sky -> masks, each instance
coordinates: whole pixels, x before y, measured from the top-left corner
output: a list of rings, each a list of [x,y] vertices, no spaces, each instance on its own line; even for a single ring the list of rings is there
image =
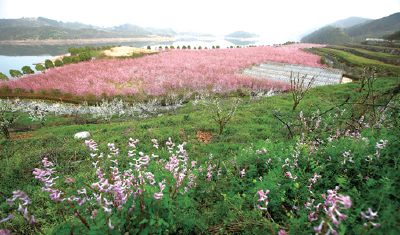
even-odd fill
[[[281,1],[261,0],[232,1],[210,0],[193,1],[183,0],[150,0],[142,1],[132,0],[128,1],[114,0],[110,2],[86,0],[51,1],[45,0],[38,1],[28,0],[0,0],[0,19],[15,19],[25,17],[42,17],[65,22],[79,22],[96,26],[112,27],[128,23],[144,27],[168,28],[221,35],[227,34],[241,30],[258,34],[262,37],[267,37],[273,35],[285,38],[291,38],[303,33],[315,30],[327,24],[353,16],[375,19],[384,17],[400,11],[400,0],[336,0],[332,1],[316,0],[285,0]]]

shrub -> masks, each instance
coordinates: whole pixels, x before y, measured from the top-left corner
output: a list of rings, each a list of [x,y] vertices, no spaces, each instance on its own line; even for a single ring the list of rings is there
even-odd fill
[[[39,71],[43,72],[47,69],[41,64],[37,64],[35,67],[36,70]]]
[[[46,90],[47,89],[41,88],[38,93],[38,94],[43,95],[47,95],[48,94]]]
[[[60,90],[58,89],[52,89],[54,88],[50,89],[50,93],[48,94],[55,96],[60,96],[61,94]]]
[[[75,98],[73,99],[79,100],[83,99],[83,97],[78,95],[73,97]]]
[[[54,65],[52,61],[48,59],[46,60],[45,61],[45,65],[46,69],[53,68],[54,68]]]
[[[8,85],[1,85],[0,88],[0,93],[12,93],[12,91],[9,87]]]
[[[124,96],[119,94],[117,95],[115,95],[114,98],[116,100],[123,100],[124,98]]]
[[[98,45],[97,47],[97,51],[100,51],[101,49]]]
[[[107,48],[104,46],[102,46],[102,50],[106,50]]]
[[[109,50],[112,48],[109,46],[106,47],[108,51]]]
[[[103,92],[100,97],[101,100],[108,100],[109,98],[107,95],[107,93]]]
[[[31,66],[23,66],[21,70],[22,70],[23,74],[34,74],[34,71],[29,67]]]
[[[5,74],[0,72],[0,81],[9,81],[9,79]]]
[[[191,49],[190,44],[189,46],[188,44],[187,49]]]
[[[168,49],[168,46],[165,46],[165,49]]]
[[[78,63],[82,60],[79,59],[81,58],[79,57],[75,55],[76,56],[71,56],[71,62],[74,63]]]
[[[216,48],[219,49],[221,47],[217,45]]]
[[[180,49],[179,45],[178,47],[177,45],[177,49]]]
[[[9,71],[10,74],[13,78],[20,77],[23,75],[19,70],[15,70],[11,69]]]
[[[63,62],[61,60],[57,59],[54,64],[56,67],[60,67],[63,66]]]
[[[73,63],[72,62],[71,57],[69,56],[64,56],[62,59],[62,63],[65,65]]]
[[[87,95],[86,93],[85,100],[96,100],[96,98],[92,93],[88,93]]]
[[[72,98],[74,96],[70,93],[67,93],[63,94],[63,95],[68,98]]]
[[[320,63],[321,61],[321,64],[326,64],[326,61],[324,56],[322,56],[321,59]]]
[[[215,49],[215,46],[212,46],[212,49]]]
[[[201,47],[200,45],[198,48],[199,50],[203,48]]]
[[[13,90],[14,93],[16,94],[20,94],[25,93],[25,90],[23,88],[15,87]]]
[[[171,44],[170,49],[174,49],[176,48],[172,45]]]
[[[149,46],[147,46],[147,49],[151,50],[151,47]]]

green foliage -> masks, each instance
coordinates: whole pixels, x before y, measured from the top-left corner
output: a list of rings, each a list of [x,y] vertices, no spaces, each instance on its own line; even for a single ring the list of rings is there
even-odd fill
[[[52,61],[48,59],[46,60],[45,61],[45,67],[46,69],[53,68],[54,68],[54,65]]]
[[[41,64],[37,64],[35,67],[36,70],[39,71],[43,72],[47,69]]]
[[[61,94],[60,90],[59,89],[55,89],[51,88],[49,94],[55,96],[60,96]]]
[[[21,70],[23,73],[24,74],[34,74],[34,71],[29,67],[31,66],[23,66]]]
[[[215,47],[218,49],[220,49],[220,46],[218,45]]]
[[[72,62],[72,61],[70,56],[63,56],[62,61],[63,64],[66,65],[73,63]]]
[[[19,70],[16,70],[10,69],[9,72],[11,76],[11,77],[15,78],[20,77],[23,75]]]
[[[90,54],[86,52],[80,52],[78,56],[79,56],[80,61],[89,61],[90,57]]]
[[[56,66],[54,67],[59,67],[63,66],[63,62],[61,60],[57,59],[54,64]]]
[[[100,51],[101,49],[98,45],[97,47],[97,51]]]
[[[349,42],[353,41],[352,40],[343,29],[336,27],[331,26],[327,26],[325,27],[320,29],[307,36],[302,38],[300,42],[306,42],[322,44],[343,44]]]
[[[177,45],[177,49],[180,49],[179,45],[178,47]]]
[[[20,94],[27,92],[22,88],[16,87],[13,89],[13,93]]]
[[[71,62],[74,63],[79,63],[81,61],[80,57],[75,55],[76,56],[71,56]]]
[[[151,47],[149,46],[147,46],[147,49],[151,50]]]
[[[4,85],[0,85],[0,93],[7,93],[5,94],[9,93],[12,93],[12,91],[9,87],[8,85],[2,84]]]
[[[47,89],[41,88],[38,93],[38,94],[43,95],[47,95],[48,94],[46,90]]]
[[[68,98],[72,98],[74,96],[70,93],[64,93],[63,95]]]
[[[115,94],[114,99],[119,100],[123,100],[124,98],[124,96],[122,95],[116,95]]]
[[[108,100],[109,98],[107,95],[107,93],[102,93],[100,97],[100,100]]]
[[[171,44],[170,49],[174,49],[176,48],[172,45]]]
[[[400,78],[377,78],[370,87],[366,86],[360,93],[358,83],[312,88],[305,95],[295,112],[291,111],[293,105],[290,93],[258,100],[244,99],[243,104],[237,107],[235,116],[225,128],[221,135],[213,135],[207,144],[198,141],[198,131],[216,132],[220,126],[212,122],[213,114],[207,111],[211,108],[186,105],[175,115],[157,116],[132,120],[119,119],[109,124],[89,124],[96,121],[88,117],[86,125],[74,125],[69,118],[55,118],[39,129],[29,131],[33,136],[21,139],[1,140],[0,157],[0,197],[2,214],[13,214],[16,218],[3,223],[6,229],[16,229],[15,234],[37,234],[37,230],[29,226],[17,210],[17,202],[11,208],[5,200],[12,197],[12,191],[21,190],[32,200],[27,210],[39,221],[38,226],[47,234],[102,234],[108,232],[108,218],[115,227],[109,234],[214,234],[276,234],[281,230],[286,230],[287,234],[315,234],[315,229],[324,218],[339,234],[361,234],[368,219],[362,219],[360,213],[371,209],[380,215],[371,221],[381,223],[380,227],[367,227],[363,234],[397,234],[398,228],[396,215],[400,198],[398,194],[400,162],[398,151],[400,147],[399,136],[399,94],[395,93],[390,106],[385,106]],[[60,176],[53,187],[66,191],[62,197],[79,196],[76,192],[84,187],[88,194],[95,192],[88,186],[99,181],[93,163],[102,151],[104,156],[98,160],[107,179],[111,174],[110,166],[117,166],[122,180],[125,170],[132,169],[133,174],[139,174],[128,165],[129,138],[141,140],[136,145],[133,158],[138,159],[140,152],[152,159],[145,172],[153,172],[156,183],[152,186],[144,185],[142,194],[132,195],[121,211],[111,205],[112,214],[105,213],[94,199],[86,214],[87,205],[79,206],[75,201],[71,208],[66,201],[55,204],[41,188],[45,185],[34,177],[32,171],[36,168],[44,169],[40,163],[45,155],[54,165],[55,176]],[[176,198],[172,198],[176,181],[164,166],[172,156],[164,144],[170,137],[178,145],[184,142],[188,167],[195,176],[196,187],[188,187],[189,177],[182,177],[182,187],[177,188]],[[350,196],[352,207],[338,210],[347,217],[334,226],[322,207],[316,221],[309,222],[308,217],[318,204],[323,205],[325,201],[321,196],[339,185],[338,195]],[[73,139],[73,135],[81,131],[89,131],[92,137],[98,144],[98,152],[89,151],[83,140]],[[168,182],[161,200],[154,199],[153,195],[160,192],[159,184],[165,177]],[[261,190],[269,190],[267,206],[257,193]],[[108,143],[114,143],[119,152],[118,156],[110,153]],[[22,114],[15,126],[23,125],[28,119],[28,114]],[[91,232],[80,221],[75,210],[88,222]],[[118,165],[107,161],[107,155],[112,156],[112,160],[118,159]],[[96,207],[99,211],[95,219],[89,219]],[[157,139],[160,147],[154,149],[152,139]],[[321,176],[314,184],[310,181],[316,174]],[[104,198],[111,203],[112,197],[104,192]],[[307,210],[303,204],[316,200]],[[128,211],[135,199],[135,206],[128,217]],[[387,139],[386,147],[375,147]],[[76,183],[66,183],[65,178],[72,178]],[[294,135],[290,139],[287,124]],[[179,174],[190,175],[181,168]],[[349,102],[344,104],[346,95],[350,97]],[[259,211],[258,205],[269,209]],[[189,167],[192,161],[197,161],[194,167]],[[275,118],[277,113],[284,123]],[[61,211],[68,221],[63,221]],[[231,108],[228,104],[220,109]],[[213,176],[208,180],[209,170]],[[370,156],[374,161],[365,161]],[[289,178],[288,171],[294,178]],[[110,176],[109,185],[113,183]]]
[[[199,50],[203,48],[201,47],[200,45],[198,48]]]
[[[87,93],[89,94],[86,94],[85,99],[86,100],[96,100],[96,96],[91,93]]]
[[[5,74],[0,72],[0,81],[9,81],[9,79]]]

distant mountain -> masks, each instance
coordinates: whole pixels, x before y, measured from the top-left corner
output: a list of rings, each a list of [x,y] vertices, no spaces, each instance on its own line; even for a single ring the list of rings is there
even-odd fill
[[[360,17],[349,17],[349,18],[336,21],[336,22],[327,25],[329,25],[335,27],[344,28],[348,28],[356,25],[361,24],[367,23],[373,21],[373,19],[364,18]]]
[[[326,26],[322,28],[301,39],[301,42],[306,42],[322,44],[343,44],[352,40],[351,39],[343,29],[336,27],[330,26]]]
[[[25,40],[29,39],[34,40],[57,39],[80,39],[103,38],[107,38],[122,37],[125,35],[119,35],[90,28],[85,28],[73,29],[60,27],[48,26],[33,27],[21,26],[16,26],[14,27],[0,28],[0,40]]]
[[[34,40],[51,39],[81,39],[104,38],[121,38],[152,37],[157,36],[166,37],[173,37],[177,35],[172,29],[146,28],[131,24],[126,24],[114,27],[102,28],[77,22],[73,23],[69,22],[63,22],[40,17],[36,18],[6,19],[0,19],[0,40],[25,40],[30,39]]]
[[[258,35],[253,33],[253,34],[247,32],[241,31],[234,31],[236,32],[226,35],[225,36],[225,37],[230,38],[250,38],[261,37]]]
[[[345,31],[349,36],[354,38],[354,41],[358,42],[363,41],[367,38],[382,38],[383,36],[392,34],[400,30],[400,12],[382,18],[363,24],[356,25],[345,29]]]
[[[40,17],[37,18],[32,18],[10,19],[0,19],[0,28],[13,27],[23,26],[28,27],[32,27],[51,26],[55,27],[74,28],[74,29],[81,28],[90,28],[94,26],[90,25],[87,25],[82,23],[76,22],[70,23],[72,22],[63,22]]]
[[[300,42],[310,42],[326,44],[340,44],[353,41],[356,42],[360,42],[365,41],[366,38],[380,38],[391,35],[400,29],[400,12],[375,20],[357,17],[352,17],[342,20],[337,21],[314,32],[302,38]],[[349,26],[353,24],[357,25]]]

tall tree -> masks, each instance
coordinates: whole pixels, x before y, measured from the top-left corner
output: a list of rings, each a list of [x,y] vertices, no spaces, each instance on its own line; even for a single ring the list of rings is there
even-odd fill
[[[35,67],[36,70],[39,71],[43,72],[47,69],[41,64],[37,64]]]
[[[9,79],[5,74],[0,72],[0,81],[9,81]]]
[[[22,70],[23,74],[34,74],[34,71],[29,67],[31,66],[23,66],[21,70]]]
[[[46,60],[45,61],[45,65],[46,69],[53,68],[54,68],[54,65],[52,61],[48,59]]]
[[[23,75],[19,70],[15,70],[11,69],[9,71],[10,74],[13,78],[20,77]]]

